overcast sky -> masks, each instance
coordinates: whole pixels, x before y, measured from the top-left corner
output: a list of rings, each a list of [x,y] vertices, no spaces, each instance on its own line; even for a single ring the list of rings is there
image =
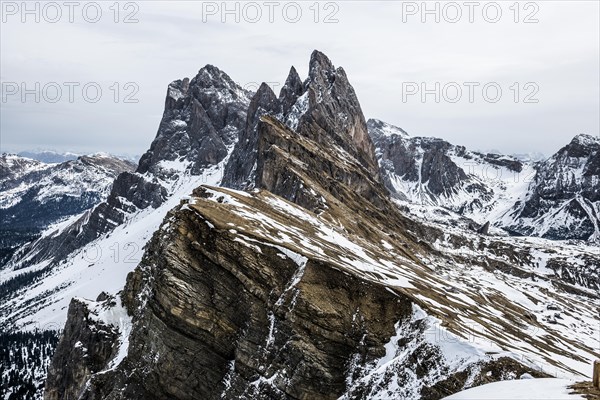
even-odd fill
[[[0,152],[40,149],[141,154],[150,146],[161,118],[168,82],[195,75],[205,63],[218,66],[244,87],[255,88],[264,80],[278,92],[292,64],[305,79],[311,50],[318,49],[327,54],[336,66],[343,66],[358,95],[367,118],[377,118],[401,127],[414,136],[434,136],[475,149],[509,152],[541,152],[549,156],[579,133],[599,135],[600,107],[599,1],[522,1],[516,8],[513,1],[479,2],[472,8],[461,1],[451,4],[427,1],[428,10],[439,9],[439,23],[435,14],[425,14],[421,2],[285,2],[228,3],[229,14],[224,12],[222,2],[176,1],[141,1],[120,3],[118,16],[112,2],[81,2],[71,10],[62,3],[27,3],[31,10],[39,9],[39,23],[34,14],[24,14],[20,2],[2,1],[0,76],[2,87]],[[98,86],[103,95],[94,103]],[[39,103],[36,98],[36,82],[39,86]],[[22,88],[30,90],[23,100]],[[102,15],[96,18],[98,4]],[[422,89],[429,90],[423,100]]]

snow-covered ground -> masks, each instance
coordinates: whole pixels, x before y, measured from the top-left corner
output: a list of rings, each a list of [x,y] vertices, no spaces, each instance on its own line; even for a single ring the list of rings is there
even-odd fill
[[[575,394],[571,394],[572,390],[568,389],[568,386],[573,385],[574,381],[563,379],[543,378],[541,379],[530,379],[512,380],[492,383],[469,389],[445,398],[444,400],[585,400],[582,396]]]

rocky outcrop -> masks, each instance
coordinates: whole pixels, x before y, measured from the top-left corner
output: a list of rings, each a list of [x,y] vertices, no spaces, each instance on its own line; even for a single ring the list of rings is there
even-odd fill
[[[94,310],[90,310],[90,302],[74,298],[69,306],[68,319],[70,323],[65,326],[49,371],[49,377],[46,384],[50,389],[46,391],[45,398],[49,400],[72,400],[79,399],[81,394],[85,389],[85,385],[89,376],[104,369],[117,350],[117,339],[119,335],[118,327],[109,324],[99,319]],[[97,303],[100,308],[109,309],[116,304],[114,298],[105,298]],[[68,364],[69,368],[65,368]]]
[[[229,399],[248,398],[269,399],[338,398],[366,399],[386,395],[410,398],[438,399],[458,391],[468,385],[504,379],[528,373],[538,376],[547,376],[512,359],[475,357],[454,364],[440,346],[457,341],[446,333],[441,341],[431,332],[436,326],[418,306],[410,290],[390,287],[385,281],[384,274],[394,274],[393,270],[362,270],[357,255],[342,245],[355,234],[367,230],[375,244],[382,237],[375,227],[356,227],[348,222],[357,215],[347,215],[348,220],[335,221],[337,228],[327,222],[345,214],[338,204],[328,201],[329,209],[319,218],[265,191],[248,193],[202,187],[194,192],[194,197],[167,215],[161,230],[156,232],[139,267],[129,275],[122,300],[133,320],[126,356],[116,368],[109,368],[110,362],[98,373],[88,375],[81,399]],[[62,390],[60,382],[51,377],[46,393]],[[406,242],[407,237],[387,237],[393,247]],[[65,346],[59,349],[59,355],[71,351]],[[334,229],[340,230],[328,238],[324,235]],[[370,221],[361,218],[360,226]],[[407,252],[420,251],[412,246]]]
[[[332,148],[339,147],[346,151],[361,163],[370,173],[374,179],[379,180],[379,172],[373,143],[369,135],[365,119],[354,89],[350,84],[343,68],[335,68],[327,56],[320,52],[314,51],[311,56],[308,81],[305,85],[308,99],[308,107],[306,111],[299,119],[296,131],[301,135],[305,136],[326,147]]]
[[[410,314],[409,304],[396,294],[343,273],[318,260],[308,259],[285,249],[280,250],[269,244],[256,244],[258,251],[251,246],[240,246],[224,224],[212,227],[191,210],[173,226],[173,241],[169,241],[169,249],[152,251],[147,259],[153,266],[144,273],[140,268],[130,279],[124,295],[133,310],[140,310],[135,300],[144,286],[136,287],[136,283],[152,280],[153,297],[138,325],[147,324],[147,329],[133,331],[128,359],[129,367],[150,372],[142,381],[134,381],[142,377],[123,382],[126,388],[122,395],[129,399],[264,398],[336,398],[344,391],[346,364],[358,348],[366,359],[384,355],[383,345],[393,333],[393,322]],[[102,381],[96,390],[106,399],[118,398],[119,392]],[[190,372],[185,380],[181,380],[182,367]],[[181,287],[184,281],[196,283]],[[343,309],[357,310],[354,315]],[[176,268],[173,257],[179,258]],[[154,246],[163,246],[155,241]]]
[[[141,157],[137,172],[143,174],[149,172],[160,174],[160,162],[184,159],[191,162],[191,172],[197,174],[205,167],[217,164],[225,158],[228,153],[227,148],[237,140],[239,131],[245,126],[249,94],[236,84],[226,73],[211,65],[206,65],[191,81],[187,79],[175,81],[169,85],[164,111],[157,136],[148,151]]]
[[[292,108],[296,103],[298,99],[302,96],[305,91],[304,84],[295,68],[292,66],[286,79],[285,83],[280,92],[279,99],[282,106],[282,112],[284,116],[290,115]]]
[[[333,196],[339,202],[349,205],[356,200],[357,195],[369,201],[370,205],[383,209],[385,205],[392,206],[387,201],[387,192],[382,185],[371,176],[369,171],[359,162],[346,153],[332,154],[321,147],[318,143],[299,135],[275,119],[264,117],[259,128],[259,143],[257,177],[257,187],[265,189],[299,205],[316,212],[322,211],[326,206],[325,196]],[[325,188],[321,196],[317,195],[316,188]]]

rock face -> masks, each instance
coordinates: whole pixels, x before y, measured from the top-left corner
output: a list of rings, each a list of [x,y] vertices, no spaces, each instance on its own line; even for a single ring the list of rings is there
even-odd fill
[[[411,299],[403,293],[348,272],[344,267],[343,251],[328,258],[298,247],[293,237],[287,244],[276,245],[264,229],[276,221],[286,223],[290,232],[308,228],[301,214],[289,215],[286,203],[267,192],[251,195],[231,191],[200,188],[192,201],[167,216],[164,228],[155,235],[142,264],[128,279],[122,298],[133,318],[133,327],[129,337],[127,357],[117,369],[95,374],[63,386],[53,376],[48,380],[47,399],[55,399],[82,388],[81,399],[183,399],[248,398],[269,399],[338,398],[369,399],[405,379],[406,388],[389,393],[436,399],[462,388],[468,379],[484,381],[532,371],[512,360],[481,362],[456,375],[445,357],[423,334],[429,323],[417,312]],[[401,349],[405,356],[394,361],[385,375],[369,373],[384,360],[396,358],[395,348]],[[68,354],[71,339],[65,334],[59,346],[54,363],[58,372],[61,354]],[[259,219],[240,219],[240,216],[278,205]],[[421,380],[404,369],[416,371]],[[239,230],[229,229],[233,221]]]
[[[169,85],[164,112],[157,136],[150,148],[141,158],[137,172],[143,174],[149,172],[160,173],[157,169],[161,162],[183,159],[190,160],[192,173],[198,174],[202,168],[217,164],[227,156],[228,152],[227,148],[233,144],[238,137],[238,132],[245,124],[249,93],[240,88],[228,75],[212,65],[206,65],[191,81],[187,79],[175,81]]]
[[[345,72],[341,67],[336,69],[328,58],[316,50],[312,55],[309,67],[309,75],[306,93],[308,97],[308,109],[299,120],[296,131],[300,134],[309,138],[327,147],[341,147],[359,161],[371,174],[375,178],[379,177],[377,162],[374,155],[374,146],[369,136],[366,122],[355,92],[349,82]]]
[[[112,182],[121,173],[133,171],[134,166],[129,162],[107,155],[82,156],[76,159],[58,164],[46,164],[21,157],[4,154],[0,158],[0,220],[1,244],[0,267],[4,264],[17,248],[38,235],[49,226],[72,216],[79,214],[105,200],[110,193]]]
[[[65,390],[49,390],[46,395],[47,399],[63,400],[62,399],[78,399],[83,389],[79,384],[86,376],[100,371],[107,366],[108,361],[115,356],[115,352],[118,348],[116,344],[119,332],[116,327],[97,319],[98,315],[94,314],[94,310],[90,310],[89,302],[75,299],[71,302],[68,313],[71,324],[66,325],[62,334],[60,346],[67,346],[72,351],[58,353],[53,359],[49,374],[50,378],[45,385],[54,388],[69,388]],[[114,299],[107,299],[99,305],[107,309],[115,306]],[[75,368],[64,369],[64,365],[71,365]]]
[[[250,189],[255,186],[257,161],[257,156],[258,126],[260,118],[264,115],[277,115],[281,113],[281,103],[267,84],[263,83],[253,97],[248,108],[247,119],[244,128],[241,132],[237,143],[224,172],[223,185],[237,188]]]
[[[439,205],[474,219],[481,225],[490,219],[493,226],[506,229],[513,234],[537,236],[552,239],[577,239],[595,242],[600,237],[599,188],[600,177],[599,154],[600,140],[588,135],[580,135],[549,159],[541,162],[523,162],[511,156],[477,153],[436,138],[411,137],[401,129],[377,120],[368,120],[369,131],[375,144],[382,176],[386,186],[397,198],[420,204]]]
[[[288,76],[284,85],[280,92],[279,100],[282,106],[283,115],[289,115],[297,101],[303,94],[305,90],[304,88],[304,84],[295,68],[292,66],[289,72]]]

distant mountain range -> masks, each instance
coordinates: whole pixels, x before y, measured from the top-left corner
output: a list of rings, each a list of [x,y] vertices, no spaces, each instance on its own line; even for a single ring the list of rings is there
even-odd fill
[[[578,135],[568,144],[548,159],[534,160],[490,153],[486,154],[470,151],[463,146],[453,145],[439,138],[411,137],[401,129],[377,120],[368,120],[369,131],[374,141],[386,187],[399,199],[415,203],[441,206],[470,218],[482,225],[487,222],[512,234],[561,240],[576,239],[600,243],[600,138],[587,135]]]
[[[2,235],[0,242],[0,267],[11,256],[13,252],[54,224],[62,223],[68,218],[78,214],[106,199],[115,178],[120,173],[134,168],[133,164],[115,157],[101,154],[86,156],[80,156],[72,160],[50,164],[16,155],[2,154],[0,158],[0,231]]]
[[[66,161],[74,160],[81,156],[86,154],[79,153],[67,152],[58,152],[50,150],[41,150],[37,151],[21,151],[15,154],[21,157],[28,158],[39,161],[45,163],[62,163]],[[133,155],[113,154],[114,157],[132,162],[137,163],[139,159],[139,156]],[[101,154],[106,154],[104,153],[98,153]]]

